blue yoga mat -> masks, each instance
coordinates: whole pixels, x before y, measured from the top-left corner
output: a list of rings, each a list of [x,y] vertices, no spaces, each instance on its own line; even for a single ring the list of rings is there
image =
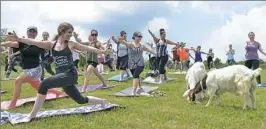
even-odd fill
[[[259,87],[266,87],[266,83],[263,83],[261,84],[256,85]]]

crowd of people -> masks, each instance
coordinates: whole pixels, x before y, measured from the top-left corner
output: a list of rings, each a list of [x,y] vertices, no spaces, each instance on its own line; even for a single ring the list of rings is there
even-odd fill
[[[161,83],[167,80],[166,64],[171,57],[177,70],[179,66],[181,71],[189,70],[191,59],[195,62],[203,62],[202,54],[207,55],[207,65],[209,69],[213,68],[214,51],[210,48],[208,53],[201,50],[201,46],[186,48],[186,43],[182,42],[175,42],[166,38],[166,33],[165,29],[159,29],[159,37],[155,36],[149,29],[148,31],[154,41],[152,43],[142,44],[143,35],[138,31],[133,33],[132,41],[128,41],[126,31],[121,31],[117,38],[111,36],[105,43],[98,40],[99,34],[97,30],[91,30],[87,41],[82,41],[74,31],[74,27],[69,23],[61,23],[57,29],[57,35],[50,41],[48,32],[42,32],[43,40],[39,41],[35,39],[38,33],[37,27],[31,26],[27,28],[27,38],[19,36],[14,32],[4,36],[5,40],[1,44],[2,47],[6,47],[6,64],[5,68],[7,80],[10,76],[11,71],[17,72],[14,66],[20,66],[24,72],[15,79],[13,96],[9,108],[15,107],[17,99],[19,98],[22,84],[29,83],[38,93],[34,106],[29,119],[34,118],[43,104],[48,91],[57,95],[66,94],[76,102],[80,104],[90,103],[103,105],[106,103],[105,99],[98,98],[90,96],[83,97],[76,87],[78,77],[80,56],[84,56],[87,62],[82,90],[85,91],[88,87],[91,73],[95,74],[101,82],[103,87],[108,87],[101,73],[104,72],[104,65],[108,66],[111,72],[116,69],[120,71],[120,80],[132,74],[133,78],[132,82],[133,86],[132,95],[138,95],[138,91],[142,90],[140,80],[140,75],[143,71],[145,66],[144,51],[148,52],[150,65],[150,69],[159,76]],[[246,42],[246,60],[245,65],[249,68],[255,69],[259,67],[259,62],[258,51],[266,55],[260,43],[254,40],[255,34],[251,31],[248,35],[250,40]],[[228,65],[234,64],[234,57],[235,51],[230,44],[227,54],[226,52]],[[173,58],[168,53],[168,47],[173,44],[172,52]],[[113,50],[111,40],[117,45],[117,51]],[[53,88],[63,87],[64,92],[60,92]],[[50,75],[50,77],[44,78],[45,69]],[[51,65],[53,61],[55,66],[55,71],[53,71]],[[76,41],[69,41],[73,34]],[[261,83],[259,75],[256,82]],[[194,52],[194,56],[190,55],[190,51]],[[114,67],[115,62],[116,66]]]

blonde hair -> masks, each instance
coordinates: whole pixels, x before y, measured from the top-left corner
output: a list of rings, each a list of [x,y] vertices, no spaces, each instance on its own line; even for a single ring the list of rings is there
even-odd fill
[[[72,29],[74,30],[74,28],[70,23],[64,22],[60,24],[57,29],[58,34],[55,36],[53,40],[56,41],[54,40],[58,40],[58,39],[61,34],[66,32],[67,30]]]

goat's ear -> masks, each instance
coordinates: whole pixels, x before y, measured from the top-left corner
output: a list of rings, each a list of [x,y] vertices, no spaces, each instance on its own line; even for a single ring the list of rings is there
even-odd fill
[[[190,90],[187,90],[183,95],[183,97],[187,97],[189,93]]]

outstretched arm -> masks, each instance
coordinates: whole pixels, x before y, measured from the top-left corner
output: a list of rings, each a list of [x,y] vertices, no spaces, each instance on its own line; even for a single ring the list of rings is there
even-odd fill
[[[156,55],[156,53],[152,50],[144,45],[143,46],[143,50],[151,53],[154,55]]]
[[[148,30],[149,34],[153,37],[154,43],[157,44],[159,40],[150,30]]]
[[[113,35],[111,39],[115,42],[114,43],[118,44],[120,42],[118,40],[114,38],[114,37]]]
[[[77,50],[82,51],[93,52],[98,54],[102,54],[106,51],[98,49],[97,49],[93,47],[89,46],[86,46],[78,43],[72,42],[71,43],[73,44],[73,48]]]
[[[171,45],[175,45],[179,46],[179,43],[176,43],[167,39],[166,38],[166,43]]]
[[[8,35],[6,36],[8,40],[20,42],[24,43],[28,45],[32,45],[36,46],[40,48],[47,49],[52,49],[53,43],[50,41],[38,41],[34,39],[27,39],[19,37],[16,35],[15,31],[13,31],[13,35]]]
[[[259,51],[266,56],[266,53],[261,46],[260,44],[259,46]]]
[[[18,42],[10,41],[5,42],[1,43],[1,46],[6,47],[11,47],[18,48],[19,47]]]

